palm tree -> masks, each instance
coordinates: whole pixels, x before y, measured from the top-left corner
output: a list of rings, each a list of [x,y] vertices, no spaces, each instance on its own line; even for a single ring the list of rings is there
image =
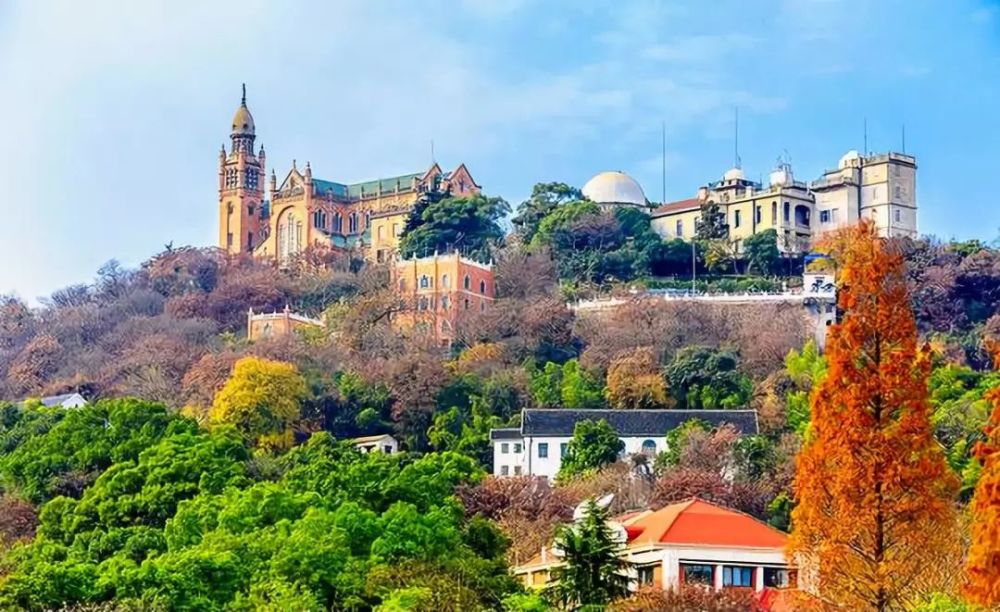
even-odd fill
[[[552,570],[553,584],[547,589],[547,595],[553,604],[567,610],[579,610],[584,607],[605,605],[628,594],[629,579],[626,572],[630,564],[621,557],[622,544],[615,540],[614,533],[608,524],[608,511],[591,499],[584,508],[584,515],[578,523],[564,526],[558,531],[555,540],[555,548],[561,550],[564,563]]]

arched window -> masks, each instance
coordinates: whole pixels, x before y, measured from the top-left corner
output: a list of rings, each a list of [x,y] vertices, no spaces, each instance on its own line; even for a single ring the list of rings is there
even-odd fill
[[[441,280],[441,287],[446,289],[450,287],[450,282],[449,277],[447,274],[443,274]]]
[[[441,304],[442,310],[446,310],[445,311],[449,310],[450,305],[450,301],[448,296],[446,295],[441,297]]]
[[[420,276],[419,284],[420,288],[427,288],[430,286],[430,282],[429,278],[425,275]]]
[[[371,225],[371,211],[366,211],[365,216],[365,228],[368,229]]]
[[[785,223],[790,222],[790,203],[786,201],[783,207],[783,218]]]
[[[656,444],[654,440],[649,439],[642,441],[641,449],[641,453],[648,456],[653,456],[656,452]]]
[[[341,213],[337,212],[334,216],[333,225],[333,230],[339,233],[343,231],[343,219]]]
[[[470,275],[466,274],[463,281],[463,286],[465,290],[470,290],[471,288],[471,280]]]
[[[348,221],[348,233],[357,233],[358,229],[358,218],[357,213],[350,213]]]
[[[428,308],[428,301],[426,297],[421,297],[418,303],[418,307],[420,311],[426,311]]]
[[[294,214],[289,212],[278,226],[278,234],[277,238],[279,258],[280,261],[287,262],[289,258],[296,254],[301,250],[302,242],[302,222],[296,218]]]
[[[485,280],[481,280],[479,286],[479,290],[481,294],[485,295],[486,291],[486,285]]]
[[[777,202],[773,200],[771,208],[771,224],[776,226],[778,224],[777,211]]]

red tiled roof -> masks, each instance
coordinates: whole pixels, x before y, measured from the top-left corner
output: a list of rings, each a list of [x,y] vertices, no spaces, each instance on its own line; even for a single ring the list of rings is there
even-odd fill
[[[698,209],[701,205],[701,201],[697,197],[688,199],[665,203],[654,210],[652,214],[653,217],[674,213]]]
[[[702,545],[738,548],[761,548],[784,549],[787,538],[786,534],[746,514],[718,506],[699,499],[693,499],[683,502],[669,505],[656,511],[633,516],[622,521],[629,535],[628,547],[656,544]],[[637,531],[636,537],[631,536]]]

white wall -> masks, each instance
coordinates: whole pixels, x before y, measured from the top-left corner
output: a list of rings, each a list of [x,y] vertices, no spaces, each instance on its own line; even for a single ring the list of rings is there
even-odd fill
[[[524,475],[543,476],[553,479],[558,474],[561,464],[561,447],[570,442],[571,436],[526,436],[520,440],[497,440],[493,441],[494,463],[493,475],[502,476]],[[666,449],[666,436],[631,436],[621,438],[625,444],[624,456],[641,453],[643,441],[652,440],[656,445],[656,454]],[[547,445],[547,457],[541,457],[539,448],[542,444]],[[521,444],[520,453],[516,452],[515,444]],[[507,453],[502,451],[506,443]],[[502,468],[507,466],[506,475]]]
[[[715,566],[716,589],[722,589],[722,565],[750,566],[757,568],[754,577],[754,589],[760,591],[763,587],[763,566],[786,568],[788,564],[782,551],[778,550],[683,546],[671,546],[670,548],[649,550],[645,552],[630,554],[628,560],[639,565],[654,563],[658,561],[662,563],[663,589],[677,588],[680,577],[680,563],[696,563]]]

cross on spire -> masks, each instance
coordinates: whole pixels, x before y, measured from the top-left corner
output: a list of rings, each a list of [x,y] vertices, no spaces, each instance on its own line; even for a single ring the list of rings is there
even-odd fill
[[[244,82],[242,85],[242,97],[241,104],[246,107],[246,87]]]

